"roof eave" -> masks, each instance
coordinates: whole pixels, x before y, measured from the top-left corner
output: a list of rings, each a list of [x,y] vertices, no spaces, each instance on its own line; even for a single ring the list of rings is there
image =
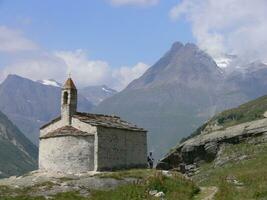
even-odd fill
[[[45,128],[58,121],[61,120],[61,116],[60,116],[56,118],[47,123],[40,127],[40,131],[41,130]]]

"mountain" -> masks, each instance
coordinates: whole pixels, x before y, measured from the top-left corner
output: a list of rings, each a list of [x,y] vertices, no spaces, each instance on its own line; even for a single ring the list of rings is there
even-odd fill
[[[233,107],[267,93],[267,82],[265,81],[267,76],[267,66],[261,63],[251,63],[246,66],[237,67],[230,71],[226,68],[219,68],[216,63],[210,56],[193,44],[182,44],[177,42],[172,45],[170,50],[157,62],[151,67],[139,78],[130,83],[124,90],[105,100],[93,109],[94,112],[119,115],[126,119],[135,123],[145,128],[149,131],[149,149],[154,152],[156,158],[163,156],[170,148],[176,144],[178,140],[189,135],[195,129],[216,113],[225,109]]]
[[[38,145],[39,137],[39,127],[44,124],[56,117],[60,114],[60,110],[61,88],[49,85],[34,81],[15,75],[9,75],[6,79],[0,86],[0,110],[7,115],[10,120],[24,133],[27,138],[31,140],[34,144]],[[93,105],[86,98],[79,94],[78,103],[78,110],[87,112],[92,109]]]
[[[29,171],[37,169],[37,162],[38,152],[37,147],[30,142],[20,131],[1,111],[0,114],[0,178],[7,177],[13,175],[20,175]]]
[[[121,92],[105,100],[94,109],[95,112],[113,114],[119,115],[126,119],[135,123],[142,127],[146,128],[149,132],[149,147],[154,153],[157,159],[161,156],[172,146],[176,143],[177,139],[186,136],[202,123],[202,122],[215,113],[217,107],[216,103],[217,93],[224,79],[224,76],[221,70],[216,64],[211,57],[202,51],[194,44],[188,44],[184,45],[180,43],[174,43],[171,49],[155,64],[144,73],[140,78],[133,81]]]
[[[158,62],[145,72],[145,74],[128,85],[127,89],[131,89],[131,90],[143,88],[153,88],[158,86],[167,85],[175,83],[178,87],[182,87],[186,84],[188,88],[196,88],[200,87],[206,89],[207,87],[207,82],[212,82],[216,84],[223,79],[222,73],[213,60],[209,55],[202,51],[194,44],[188,43],[185,45],[176,41],[171,48]]]
[[[79,90],[82,95],[89,101],[93,103],[94,105],[98,105],[101,102],[107,98],[111,97],[112,96],[117,93],[117,91],[110,88],[105,85],[101,85],[97,86],[89,86]]]
[[[96,106],[97,105],[101,102],[107,98],[112,96],[117,93],[117,91],[105,85],[95,85],[93,86],[88,86],[79,90],[80,94],[83,96],[90,102],[94,105]],[[58,87],[62,87],[62,84],[58,82],[53,79],[47,79],[43,80],[39,80],[36,82],[38,82],[45,85]]]

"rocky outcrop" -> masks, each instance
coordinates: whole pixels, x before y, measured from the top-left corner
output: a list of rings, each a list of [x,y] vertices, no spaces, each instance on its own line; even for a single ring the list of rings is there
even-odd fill
[[[208,133],[204,131],[199,135],[187,140],[181,144],[175,149],[161,160],[157,166],[157,168],[164,169],[177,169],[183,172],[187,173],[188,171],[186,166],[194,164],[197,167],[199,163],[203,162],[209,162],[214,160],[217,158],[221,148],[223,148],[223,145],[230,144],[237,144],[242,142],[257,143],[263,142],[267,142],[267,119],[266,118],[257,120],[245,123],[219,130]],[[220,160],[217,159],[216,163],[220,164]]]
[[[115,189],[116,187],[135,182],[139,179],[135,178],[126,178],[116,179],[111,177],[111,174],[109,178],[109,173],[104,173],[100,174],[95,172],[91,172],[80,174],[66,174],[54,173],[42,171],[33,171],[29,173],[19,177],[13,176],[9,178],[4,179],[0,179],[0,199],[5,198],[1,195],[15,196],[19,196],[21,195],[29,197],[27,199],[31,197],[38,197],[42,196],[48,199],[52,198],[55,194],[66,192],[71,192],[75,191],[82,196],[88,196],[92,190],[104,190]],[[1,193],[4,187],[6,193]]]

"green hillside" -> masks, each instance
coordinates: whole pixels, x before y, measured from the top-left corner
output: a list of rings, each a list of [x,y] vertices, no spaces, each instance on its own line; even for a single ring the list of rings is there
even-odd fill
[[[210,162],[201,163],[199,166],[199,171],[192,177],[194,181],[198,186],[206,188],[216,188],[217,190],[213,200],[248,200],[252,199],[259,200],[267,199],[267,152],[266,133],[261,136],[262,137],[243,140],[236,144],[224,143],[220,148],[220,150],[214,160]],[[183,140],[186,140],[200,134],[204,131],[207,133],[212,132],[212,127],[216,127],[217,130],[223,129],[243,123],[264,118],[264,114],[267,110],[267,96],[263,96],[238,107],[224,111],[214,116],[206,123],[199,128],[189,137]]]
[[[239,143],[241,144],[227,146],[220,155],[220,159],[227,161],[221,166],[216,167],[215,162],[207,163],[200,166],[200,171],[197,175],[193,176],[193,180],[201,187],[217,187],[218,191],[215,196],[214,200],[261,200],[267,199],[267,167],[266,169],[267,161],[267,144],[263,143],[255,145],[256,144]]]
[[[21,175],[29,171],[37,169],[37,164],[38,150],[36,146],[32,144],[8,118],[0,111],[0,178],[6,177],[14,175]]]
[[[181,142],[200,134],[203,131],[209,131],[208,128],[210,126],[215,126],[215,125],[221,128],[222,129],[232,126],[251,121],[264,118],[263,114],[267,111],[267,95],[261,97],[254,100],[250,101],[235,108],[230,109],[222,112],[218,114],[213,117],[207,122],[201,126],[188,137],[181,140]]]
[[[1,170],[0,178],[7,177],[11,175],[20,175],[25,173],[29,171],[35,170],[37,168],[37,164],[36,159],[31,158],[21,151],[14,145],[7,140],[0,138],[0,172]]]

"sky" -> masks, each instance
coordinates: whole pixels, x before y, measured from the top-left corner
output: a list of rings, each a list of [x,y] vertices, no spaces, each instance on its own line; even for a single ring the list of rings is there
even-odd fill
[[[228,54],[234,54],[250,61],[257,59],[267,61],[267,39],[266,35],[267,29],[267,0],[261,0],[168,0],[47,0],[43,1],[29,0],[0,0],[0,81],[4,80],[9,73],[16,74],[35,80],[53,78],[62,83],[70,73],[79,88],[87,86],[105,84],[120,91],[131,81],[139,77],[165,53],[175,41],[196,43],[202,49],[216,59]]]

